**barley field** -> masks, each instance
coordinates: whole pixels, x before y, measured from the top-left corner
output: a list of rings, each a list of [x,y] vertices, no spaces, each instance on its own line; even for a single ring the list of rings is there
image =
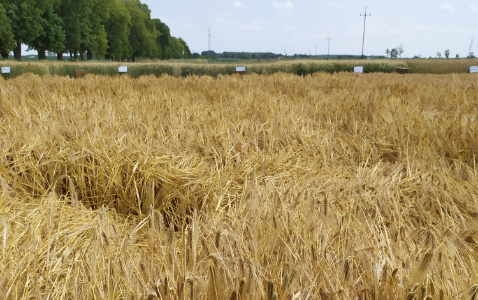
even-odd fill
[[[25,74],[10,80],[0,79],[0,299],[417,299],[478,299],[478,173],[476,168],[478,148],[478,77],[466,73],[453,75],[318,73],[303,77],[282,73],[272,75],[160,77],[97,76],[89,75],[82,79]]]
[[[316,60],[312,59],[306,60],[258,60],[230,62],[219,60],[213,60],[197,59],[197,60],[142,61],[133,63],[124,62],[94,61],[62,62],[54,61],[31,62],[0,61],[0,67],[10,67],[11,73],[5,76],[14,78],[27,73],[31,73],[42,76],[49,75],[76,77],[75,70],[84,70],[93,75],[108,75],[113,76],[118,75],[118,66],[127,66],[129,76],[135,78],[152,75],[158,76],[167,75],[178,77],[199,76],[207,76],[216,77],[220,75],[232,75],[237,66],[245,66],[247,74],[271,75],[277,73],[287,73],[299,75],[308,75],[323,72],[332,74],[342,72],[354,72],[354,66],[363,66],[364,73],[395,73],[396,68],[402,67],[409,68],[409,73],[420,74],[464,74],[470,72],[470,66],[478,65],[478,59],[384,59],[362,60]]]

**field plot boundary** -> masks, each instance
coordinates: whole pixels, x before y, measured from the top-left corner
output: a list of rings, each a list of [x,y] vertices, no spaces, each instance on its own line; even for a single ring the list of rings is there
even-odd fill
[[[235,73],[235,69],[238,63],[214,63],[210,64],[197,60],[188,62],[174,61],[125,63],[109,62],[24,62],[0,61],[0,66],[11,67],[11,73],[4,77],[12,78],[27,73],[32,73],[38,75],[54,75],[75,77],[76,70],[86,70],[89,74],[114,76],[118,74],[118,66],[128,66],[128,76],[136,77],[152,75],[157,76],[166,75],[184,77],[193,75],[202,76],[209,76],[230,75]],[[240,63],[246,67],[246,74],[262,74],[289,73],[303,76],[320,72],[330,73],[347,72],[353,72],[355,66],[363,66],[363,73],[393,73],[398,68],[409,68],[409,73],[432,74],[469,73],[470,67],[478,64],[476,59],[452,59],[442,60],[410,59],[408,60],[313,60],[250,62]]]

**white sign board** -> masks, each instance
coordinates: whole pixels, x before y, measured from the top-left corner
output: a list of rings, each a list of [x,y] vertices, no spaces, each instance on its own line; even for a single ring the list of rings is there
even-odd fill
[[[236,72],[245,72],[245,67],[236,67]]]
[[[363,66],[355,66],[354,68],[354,72],[357,73],[363,73]]]
[[[470,73],[478,73],[478,66],[473,66],[471,67],[470,68]]]
[[[10,67],[1,67],[1,73],[4,74],[10,74],[11,72],[11,71]]]
[[[119,66],[118,68],[118,72],[121,73],[127,73],[128,71],[128,67],[126,66]]]

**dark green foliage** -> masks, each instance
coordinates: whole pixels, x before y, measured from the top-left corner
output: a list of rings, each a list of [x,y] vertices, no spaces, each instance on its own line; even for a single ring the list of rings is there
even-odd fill
[[[30,48],[37,50],[39,59],[46,59],[45,51],[50,51],[56,53],[60,53],[64,50],[65,33],[62,26],[62,21],[60,17],[56,13],[59,9],[59,5],[55,8],[55,2],[51,0],[47,1],[44,1],[43,12],[42,12],[40,24],[41,24],[41,28],[38,35],[32,40],[30,44]]]
[[[58,54],[58,59],[62,59],[62,55],[66,52],[70,54],[70,60],[76,60],[78,55],[83,59],[104,58],[116,60],[128,59],[133,61],[137,58],[161,59],[174,58],[179,59],[190,58],[191,54],[189,48],[183,39],[172,37],[167,26],[159,20],[151,20],[151,13],[147,5],[142,3],[138,0],[0,0],[0,54],[4,57],[8,57],[9,51],[14,50],[15,59],[21,60],[21,45],[25,44],[38,51],[40,59],[46,59],[45,52],[49,51]]]
[[[283,72],[284,73],[293,73],[297,74],[297,69],[294,73],[294,71],[291,65],[287,64],[275,64],[265,65],[258,64],[260,65],[255,65],[247,66],[246,69],[247,73],[266,74],[271,74]]]
[[[159,33],[150,17],[150,11],[147,5],[143,4],[138,0],[125,0],[125,4],[131,16],[131,22],[129,40],[131,46],[132,54],[131,58],[133,62],[138,57],[152,57],[156,52],[157,54],[155,41]]]
[[[110,17],[106,23],[105,29],[106,28],[108,44],[107,54],[107,58],[111,59],[116,60],[123,58],[130,58],[132,55],[132,50],[131,45],[129,42],[131,22],[131,17],[128,10],[122,1],[115,1],[112,6],[110,12]]]
[[[0,1],[0,54],[4,59],[8,59],[9,52],[13,50],[15,46],[15,42],[13,34],[10,20],[7,16],[7,12]]]
[[[203,51],[200,56],[207,57],[215,57],[218,59],[246,59],[248,60],[255,59],[263,60],[268,59],[277,59],[282,56],[281,54],[277,54],[269,52],[231,52],[215,53],[215,52],[211,50],[212,51]],[[304,58],[309,58],[304,55],[303,59]],[[301,57],[295,57],[294,55],[294,58],[303,58]]]
[[[3,0],[3,5],[11,22],[12,31],[16,42],[16,47],[14,50],[15,59],[21,60],[21,47],[22,43],[29,44],[38,36],[41,30],[41,18],[43,3],[45,1],[27,0]]]
[[[154,25],[158,32],[158,34],[155,41],[157,46],[155,58],[166,59],[187,59],[192,56],[191,52],[186,42],[182,39],[171,36],[169,27],[159,19],[153,19]]]
[[[162,65],[143,65],[145,66],[137,65],[135,64],[128,67],[128,75],[135,78],[142,76],[147,76],[151,75],[158,76],[164,75],[164,74],[173,76],[174,72],[174,68],[172,66]]]
[[[189,65],[187,66],[183,66],[181,69],[181,76],[185,77],[194,75],[199,76],[209,76],[216,77],[220,75],[231,75],[235,71],[235,67],[232,65],[215,66],[207,67],[199,65]]]
[[[91,75],[96,75],[119,76],[118,70],[119,64],[109,63],[87,64],[78,63],[58,64],[45,65],[36,63],[25,63],[23,64],[17,64],[11,68],[11,74],[9,74],[9,78],[13,78],[23,74],[30,73],[38,75],[47,75],[68,76],[72,78],[76,78],[76,70],[86,70]],[[128,64],[128,71],[127,76],[135,78],[142,76],[149,76],[174,75],[174,69],[173,65],[157,64]]]
[[[159,35],[156,38],[156,42],[159,46],[157,50],[157,56],[162,59],[168,59],[173,57],[173,55],[170,49],[171,45],[171,41],[170,28],[164,23],[159,19],[153,19],[154,25],[155,23],[155,28],[159,31]]]
[[[302,61],[298,63],[279,62],[269,63],[252,63],[240,64],[246,67],[246,74],[261,74],[290,73],[302,76],[323,72],[328,73],[353,72],[355,65],[362,65],[365,73],[394,73],[397,67],[409,68],[411,73],[445,74],[456,73],[469,73],[469,66],[477,64],[475,60],[464,59],[458,60],[439,60],[415,59],[403,61],[403,64],[396,64],[389,60],[355,61],[328,61],[314,62]],[[128,76],[134,77],[154,75],[159,76],[165,74],[175,76],[209,76],[214,77],[233,74],[238,64],[209,63],[205,60],[201,63],[182,64],[171,63],[167,64],[161,63],[144,63],[128,64]],[[40,75],[54,75],[75,77],[75,69],[87,70],[89,74],[118,76],[118,66],[124,65],[123,61],[116,63],[102,63],[92,64],[88,63],[46,64],[30,63],[13,65],[11,71],[10,78],[26,73],[32,73]],[[2,66],[9,66],[5,62]]]
[[[85,44],[83,41],[85,36],[89,34],[89,27],[86,21],[86,15],[85,9],[82,9],[80,5],[77,5],[77,0],[62,0],[60,11],[60,15],[63,21],[63,28],[66,34],[65,45],[64,51],[70,53],[70,57],[76,57],[79,50],[81,46]]]
[[[308,72],[314,72],[308,70],[309,68],[303,64],[299,64],[294,66],[293,67],[294,72],[296,75],[303,76],[311,73]]]
[[[434,74],[439,74],[462,73],[469,73],[470,69],[469,70],[470,66],[478,65],[478,61],[475,59],[461,59],[455,60],[451,64],[448,60],[432,59],[418,59],[414,60],[407,60],[407,67],[409,67],[411,73]]]
[[[114,0],[62,0],[60,12],[63,22],[63,27],[66,33],[65,48],[64,50],[68,52],[76,59],[78,53],[83,60],[86,53],[88,59],[92,59],[94,55],[100,56],[105,55],[108,46],[107,35],[105,25],[110,16],[110,8]]]
[[[302,76],[315,73],[322,72],[330,73],[347,72],[353,72],[354,66],[358,64],[364,66],[364,73],[370,73],[377,72],[390,73],[395,72],[396,67],[385,63],[375,62],[367,63],[355,62],[351,62],[337,63],[323,64],[325,63],[296,64],[292,65],[292,73]]]
[[[182,59],[191,57],[191,52],[187,44],[183,39],[179,38],[172,37],[174,45],[175,43],[176,45],[176,47],[174,47],[175,51],[174,53],[176,59]]]

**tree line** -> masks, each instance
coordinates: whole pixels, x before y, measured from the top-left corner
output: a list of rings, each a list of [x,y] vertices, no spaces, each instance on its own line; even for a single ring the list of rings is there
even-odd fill
[[[311,59],[363,59],[361,55],[332,55],[324,54],[320,55],[304,54],[295,54],[291,55],[274,53],[270,52],[227,52],[217,53],[214,51],[210,50],[208,51],[204,51],[200,53],[193,53],[190,58],[196,59],[200,58],[204,59],[215,60],[228,60],[232,59],[243,60],[258,59],[256,60],[271,59],[284,59],[288,60]],[[382,58],[384,57],[371,55],[366,57],[370,58]]]
[[[56,53],[58,60],[63,60],[63,54],[68,52],[71,60],[76,60],[79,56],[81,60],[105,57],[105,59],[118,60],[128,59],[134,61],[138,58],[169,59],[189,58],[191,53],[187,43],[182,39],[171,36],[169,27],[159,19],[151,19],[151,12],[146,4],[141,3],[140,0],[0,0],[0,55],[7,60],[12,50],[15,59],[21,60],[22,44],[38,52],[39,59],[46,59],[46,52]]]

